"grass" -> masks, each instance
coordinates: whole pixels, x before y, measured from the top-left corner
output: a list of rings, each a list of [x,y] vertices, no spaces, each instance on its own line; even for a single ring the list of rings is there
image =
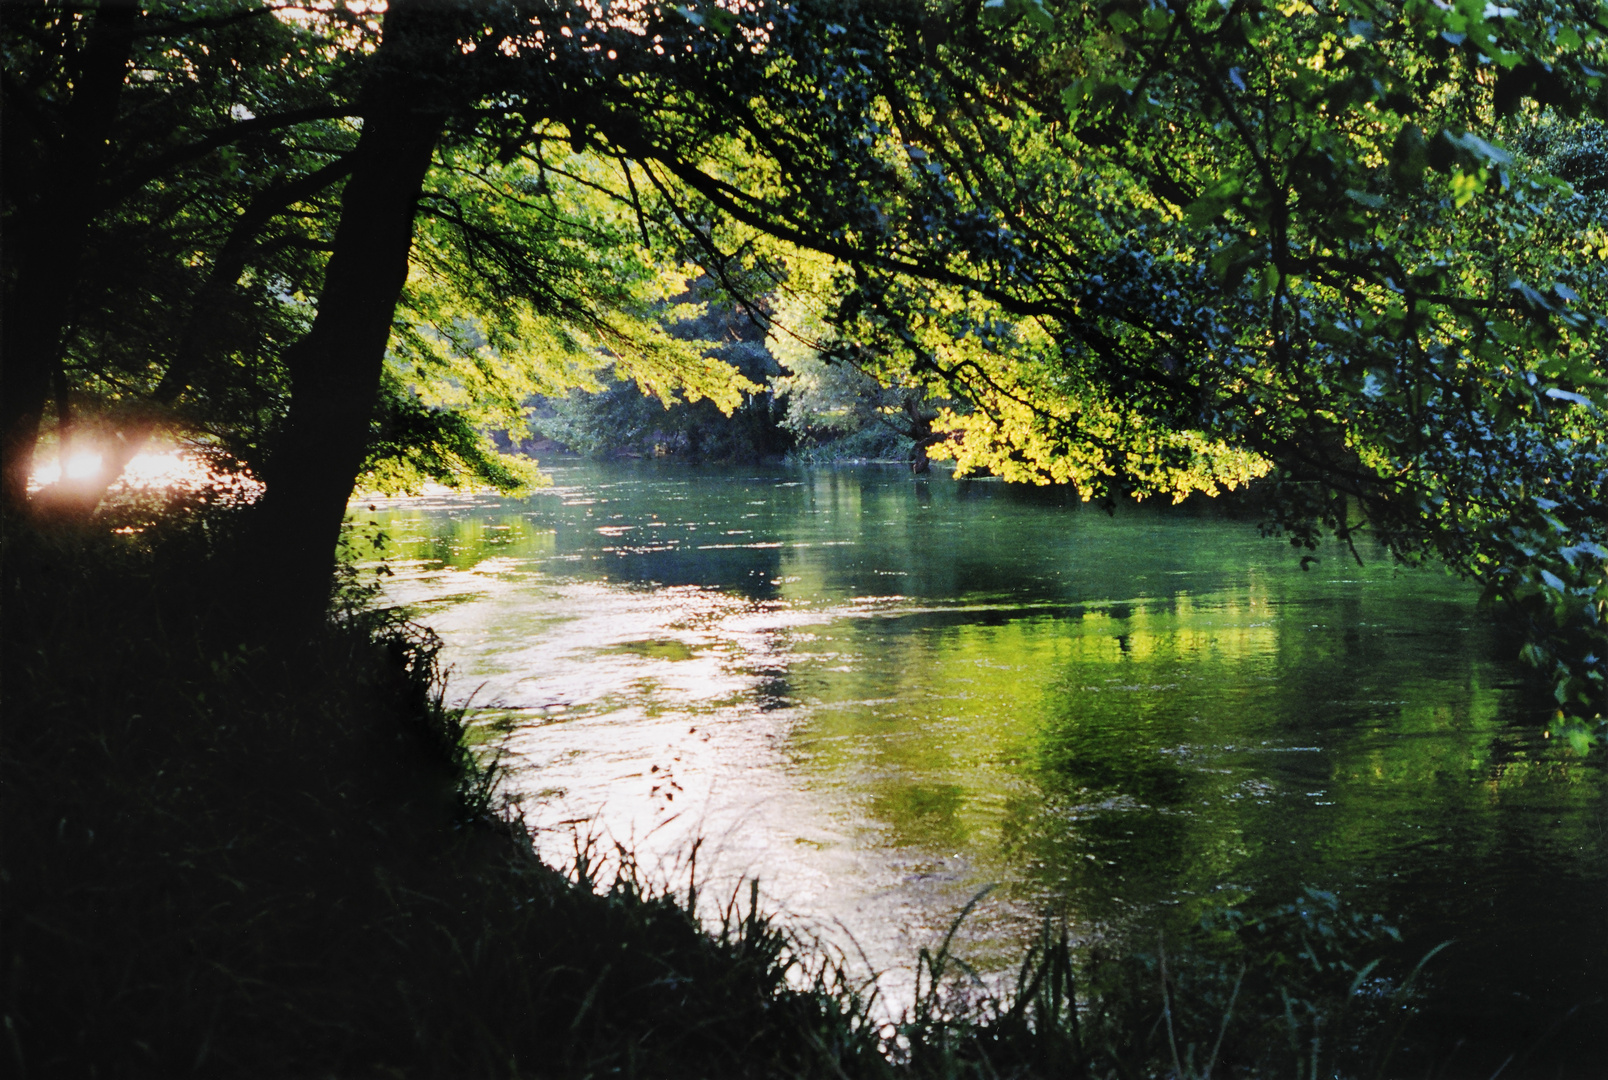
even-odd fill
[[[896,1024],[875,1019],[873,986],[857,984],[837,958],[766,915],[754,890],[719,905],[645,881],[627,851],[583,851],[567,875],[537,861],[515,811],[496,802],[495,776],[468,749],[460,714],[443,706],[437,642],[427,630],[349,596],[310,638],[269,641],[252,625],[252,598],[229,563],[235,517],[202,509],[133,521],[129,529],[8,527],[3,562],[5,722],[0,743],[5,829],[0,942],[4,979],[0,1056],[11,1076],[584,1077],[1149,1077],[1385,1075],[1410,1004],[1413,975],[1387,976],[1389,930],[1318,892],[1258,920],[1229,915],[1171,947],[1078,959],[1064,927],[1050,921],[1007,990],[992,990],[943,945],[921,955],[918,1001]]]

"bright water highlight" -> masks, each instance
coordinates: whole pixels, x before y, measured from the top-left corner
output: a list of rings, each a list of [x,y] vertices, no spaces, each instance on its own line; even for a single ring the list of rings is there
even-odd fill
[[[555,863],[572,856],[576,829],[624,842],[647,867],[684,882],[694,837],[705,895],[729,894],[742,876],[757,877],[770,900],[839,942],[854,941],[897,996],[919,946],[931,946],[980,887],[1000,884],[962,928],[960,951],[988,970],[1012,966],[1046,910],[1066,914],[1080,940],[1122,940],[1221,904],[1283,903],[1306,884],[1338,890],[1352,906],[1399,921],[1414,948],[1457,937],[1440,968],[1443,1008],[1511,1024],[1525,1009],[1542,1019],[1608,988],[1608,817],[1603,761],[1577,758],[1544,738],[1545,691],[1510,659],[1518,650],[1465,584],[1434,570],[1398,570],[1373,551],[1363,568],[1334,548],[1303,572],[1299,553],[1241,521],[1169,508],[1098,509],[993,483],[912,478],[895,469],[731,470],[569,464],[550,469],[556,485],[525,500],[460,496],[389,501],[359,515],[359,529],[381,527],[391,570],[384,589],[444,637],[454,696],[503,747],[541,851]]]

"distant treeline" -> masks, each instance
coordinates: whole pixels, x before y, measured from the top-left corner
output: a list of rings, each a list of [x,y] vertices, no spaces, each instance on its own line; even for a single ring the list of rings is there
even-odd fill
[[[668,326],[673,338],[719,342],[711,355],[735,368],[754,388],[729,415],[707,398],[664,403],[627,378],[607,378],[600,392],[577,389],[560,396],[535,395],[526,402],[531,411],[528,439],[518,443],[500,431],[492,434],[500,449],[539,458],[558,452],[597,458],[668,457],[691,462],[726,463],[869,460],[912,461],[917,457],[907,409],[872,378],[842,363],[830,364],[812,349],[774,349],[768,338],[766,310],[746,310],[712,294],[706,279],[680,300],[699,305],[701,313]]]

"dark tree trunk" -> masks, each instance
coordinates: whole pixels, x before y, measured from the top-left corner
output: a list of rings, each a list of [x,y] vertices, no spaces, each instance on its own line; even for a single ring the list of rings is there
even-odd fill
[[[942,439],[942,435],[934,435],[932,424],[939,414],[926,405],[919,394],[911,394],[906,397],[904,404],[909,426],[909,436],[914,440],[909,464],[912,474],[925,475],[930,472],[929,447]]]
[[[116,121],[118,101],[127,71],[139,14],[136,3],[107,1],[100,5],[87,35],[57,141],[34,148],[44,159],[24,172],[39,185],[34,191],[11,192],[15,217],[9,228],[8,284],[0,333],[0,499],[9,510],[24,509],[41,419],[62,359],[63,340],[109,141]],[[18,163],[6,162],[8,173]]]
[[[376,80],[365,93],[364,124],[341,203],[341,216],[312,329],[285,356],[293,384],[287,425],[272,455],[266,493],[258,514],[252,572],[263,586],[264,615],[276,622],[299,622],[320,617],[328,604],[334,558],[345,509],[365,453],[394,312],[407,275],[416,207],[445,118],[428,78],[416,73],[452,49],[450,26],[435,13],[393,1],[387,14],[381,50],[376,54]]]

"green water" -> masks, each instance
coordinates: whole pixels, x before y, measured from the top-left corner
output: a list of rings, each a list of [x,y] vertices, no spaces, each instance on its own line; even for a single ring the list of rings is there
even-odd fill
[[[1081,940],[1124,938],[1221,903],[1279,903],[1310,883],[1401,923],[1413,948],[1457,937],[1440,969],[1441,994],[1462,1014],[1547,1017],[1604,990],[1608,958],[1608,805],[1602,760],[1581,760],[1543,737],[1546,700],[1511,659],[1517,647],[1456,579],[1327,550],[1308,572],[1286,543],[1261,538],[1251,521],[1157,507],[1106,513],[998,484],[913,479],[896,470],[690,470],[642,465],[553,467],[554,487],[525,501],[453,496],[385,502],[355,515],[387,533],[388,590],[446,638],[455,691],[489,735],[501,735],[539,845],[554,860],[572,851],[576,829],[629,843],[656,872],[683,879],[692,838],[702,837],[697,874],[716,893],[753,874],[773,902],[839,940],[853,939],[897,991],[901,972],[982,885],[999,884],[961,931],[962,950],[988,969],[1009,966],[1044,910],[1066,912]]]

